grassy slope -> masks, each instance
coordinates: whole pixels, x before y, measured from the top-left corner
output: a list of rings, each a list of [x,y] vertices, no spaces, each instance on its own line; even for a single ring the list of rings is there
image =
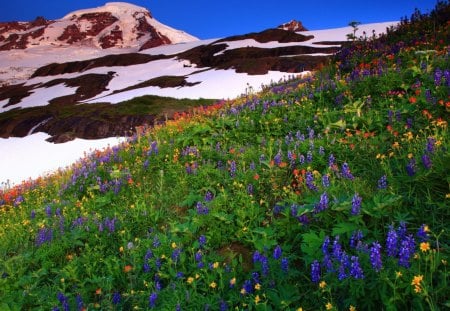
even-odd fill
[[[364,42],[341,53],[336,63],[311,77],[286,83],[224,104],[218,104],[138,134],[124,145],[91,155],[68,171],[34,185],[4,193],[0,229],[0,307],[15,309],[87,308],[92,309],[143,309],[153,307],[164,310],[199,310],[208,305],[212,309],[288,310],[345,309],[355,306],[359,309],[443,309],[448,306],[449,212],[449,152],[448,44],[449,24],[427,29],[428,19],[423,18],[417,22],[403,26],[408,31],[373,42]],[[316,275],[316,261],[323,264]],[[378,262],[376,242],[381,246]]]

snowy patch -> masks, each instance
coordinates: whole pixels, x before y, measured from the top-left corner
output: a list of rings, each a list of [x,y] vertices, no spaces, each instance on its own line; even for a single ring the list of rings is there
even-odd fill
[[[67,167],[95,149],[100,150],[110,145],[113,146],[118,144],[125,139],[121,138],[112,138],[93,140],[88,140],[78,139],[62,144],[55,144],[44,141],[51,136],[43,133],[37,133],[23,138],[12,138],[4,139],[0,138],[0,183],[7,183],[11,186],[19,183],[30,178],[35,179],[58,170],[58,169]]]
[[[27,108],[31,107],[44,106],[48,105],[50,100],[59,97],[69,95],[75,93],[76,88],[69,87],[59,84],[54,86],[46,88],[40,88],[33,90],[31,95],[23,99],[20,103],[6,107],[7,108],[0,107],[0,113],[10,110],[14,108]]]

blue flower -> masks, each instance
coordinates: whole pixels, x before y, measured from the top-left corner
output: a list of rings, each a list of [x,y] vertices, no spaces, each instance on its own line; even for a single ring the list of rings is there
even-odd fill
[[[156,305],[156,303],[158,296],[156,292],[153,292],[149,297],[149,306],[150,308],[154,308]]]
[[[381,250],[381,245],[377,242],[373,242],[372,246],[370,249],[370,261],[373,269],[377,272],[379,272],[380,271],[382,267]]]
[[[352,180],[354,179],[354,176],[351,174],[349,166],[347,163],[343,163],[341,170],[342,176],[347,179]]]
[[[352,199],[352,205],[351,214],[354,215],[358,215],[360,212],[361,205],[362,199],[359,195],[358,193],[355,193]]]
[[[378,189],[386,189],[387,187],[387,179],[386,175],[383,175],[378,181]]]
[[[318,261],[316,260],[315,259],[311,265],[311,281],[314,283],[318,283],[320,280],[320,265]]]
[[[286,273],[288,272],[289,266],[289,262],[288,258],[284,257],[281,260],[281,270]]]
[[[274,250],[273,254],[273,258],[277,260],[280,258],[281,258],[282,254],[282,250],[280,246],[278,244]]]
[[[392,228],[394,227],[390,226],[389,229],[386,240],[386,249],[388,256],[393,257],[395,257],[398,253],[398,237],[397,232]]]
[[[351,259],[351,263],[350,274],[353,278],[358,279],[362,279],[364,278],[364,274],[362,269],[359,263],[359,258],[356,256],[352,256]]]

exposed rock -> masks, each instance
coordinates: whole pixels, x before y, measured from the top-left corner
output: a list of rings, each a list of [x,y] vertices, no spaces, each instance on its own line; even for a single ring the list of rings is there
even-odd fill
[[[302,22],[295,20],[291,20],[291,21],[278,26],[277,28],[294,32],[309,31],[303,26]]]

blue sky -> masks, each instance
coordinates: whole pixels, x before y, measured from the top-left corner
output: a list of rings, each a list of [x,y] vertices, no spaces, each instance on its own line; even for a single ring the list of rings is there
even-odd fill
[[[410,17],[416,7],[423,13],[429,13],[436,5],[436,0],[395,0],[359,1],[299,0],[260,1],[252,0],[248,1],[232,0],[225,1],[203,0],[182,1],[178,0],[129,0],[128,2],[148,8],[156,19],[165,24],[175,28],[183,30],[202,39],[215,38],[264,30],[294,19],[302,21],[304,26],[311,30],[342,27],[354,20],[364,23],[395,21],[404,16]],[[83,0],[1,0],[0,9],[0,21],[10,21],[14,20],[27,21],[33,20],[37,16],[43,16],[49,19],[58,19],[75,10],[100,6],[109,1]]]

